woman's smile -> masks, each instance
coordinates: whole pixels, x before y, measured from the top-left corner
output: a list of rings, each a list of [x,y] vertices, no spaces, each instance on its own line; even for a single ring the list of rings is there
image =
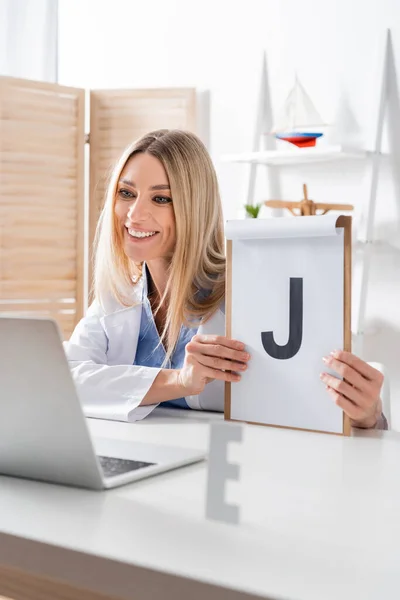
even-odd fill
[[[159,232],[157,231],[151,231],[137,230],[139,229],[125,227],[125,233],[129,242],[132,243],[142,243],[146,242],[148,243],[152,241],[158,236]]]

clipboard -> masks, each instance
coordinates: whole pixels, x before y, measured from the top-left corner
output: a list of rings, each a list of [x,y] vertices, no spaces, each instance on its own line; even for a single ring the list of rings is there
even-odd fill
[[[234,336],[235,330],[233,319],[238,318],[237,311],[238,303],[234,306],[232,294],[238,289],[235,280],[235,270],[233,264],[233,260],[235,256],[235,246],[241,240],[248,240],[279,239],[279,232],[288,226],[290,230],[290,236],[296,237],[295,228],[299,229],[310,230],[311,235],[315,235],[315,228],[321,227],[328,231],[329,227],[333,227],[341,240],[340,244],[341,252],[339,264],[343,296],[342,324],[340,334],[343,342],[337,348],[351,352],[351,286],[352,276],[351,272],[352,238],[352,218],[348,216],[329,216],[305,217],[296,220],[291,217],[275,219],[246,220],[249,222],[231,221],[226,222],[227,253],[226,284],[226,334],[228,338],[235,337],[245,343],[247,349],[252,356],[248,370],[242,374],[242,380],[238,383],[225,382],[225,391],[224,414],[225,420],[237,421],[260,425],[288,428],[292,429],[335,434],[349,436],[351,429],[350,418],[338,407],[333,403],[317,373],[318,383],[324,392],[327,405],[331,403],[340,414],[340,419],[335,415],[335,428],[312,426],[308,427],[303,423],[299,426],[291,422],[287,424],[271,419],[252,418],[250,408],[247,415],[238,414],[233,402],[235,393],[232,386],[240,386],[252,376],[251,369],[251,363],[254,353],[262,352],[258,346],[249,347],[246,338],[246,333],[240,338]],[[327,370],[323,363],[321,354],[318,358],[321,364],[320,371]],[[236,256],[241,256],[238,248]],[[324,242],[320,239],[320,248]],[[263,402],[262,393],[259,402]],[[269,376],[267,368],[265,377]],[[250,312],[253,307],[249,306]],[[335,261],[339,263],[339,258]]]

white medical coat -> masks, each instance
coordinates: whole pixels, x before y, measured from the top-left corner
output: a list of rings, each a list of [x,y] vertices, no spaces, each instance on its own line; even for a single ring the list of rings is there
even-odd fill
[[[141,301],[143,281],[141,280],[133,287],[132,298],[134,306],[127,308],[111,297],[103,301],[104,310],[96,300],[89,308],[86,315],[77,325],[69,341],[64,343],[64,348],[85,414],[90,417],[127,421],[135,421],[145,418],[158,404],[139,406],[159,372],[159,368],[139,366],[134,365],[138,340],[142,307]],[[187,403],[191,409],[223,411],[224,401],[224,382],[215,380],[207,385],[201,395],[185,397]],[[201,324],[197,333],[225,335],[225,316],[220,308],[207,323]]]

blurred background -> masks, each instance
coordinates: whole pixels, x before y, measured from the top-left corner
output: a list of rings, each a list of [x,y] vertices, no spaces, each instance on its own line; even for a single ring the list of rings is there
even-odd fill
[[[66,338],[87,307],[90,275],[90,246],[103,197],[107,170],[124,146],[143,132],[160,127],[184,127],[196,131],[208,147],[217,171],[226,219],[243,218],[245,203],[259,204],[269,199],[302,200],[302,184],[307,183],[309,197],[318,202],[354,204],[354,247],[353,330],[359,334],[358,347],[364,360],[383,362],[391,379],[393,422],[400,413],[395,400],[400,397],[400,148],[400,118],[397,74],[400,64],[400,3],[396,0],[248,0],[243,4],[219,0],[0,0],[0,294],[1,310],[51,314],[57,318]],[[319,148],[337,146],[359,150],[358,158],[342,152],[341,160],[295,162],[288,160],[279,166],[258,165],[253,188],[248,188],[252,165],[231,158],[267,147],[285,153],[287,144],[265,135],[285,101],[297,75],[328,127]],[[365,321],[361,333],[357,328],[361,289],[359,279],[365,255],[363,236],[371,196],[376,201],[371,248],[371,268],[365,295]],[[263,206],[258,219],[286,214]],[[265,106],[264,123],[259,123],[261,90]],[[382,145],[378,141],[381,122]]]

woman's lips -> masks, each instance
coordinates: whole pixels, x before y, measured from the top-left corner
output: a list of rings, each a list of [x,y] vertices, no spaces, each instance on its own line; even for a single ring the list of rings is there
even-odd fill
[[[126,231],[126,235],[129,241],[133,243],[138,243],[149,242],[155,238],[160,233],[156,231],[153,235],[149,236],[139,237],[135,237],[129,234],[129,233],[126,227],[125,229]]]

